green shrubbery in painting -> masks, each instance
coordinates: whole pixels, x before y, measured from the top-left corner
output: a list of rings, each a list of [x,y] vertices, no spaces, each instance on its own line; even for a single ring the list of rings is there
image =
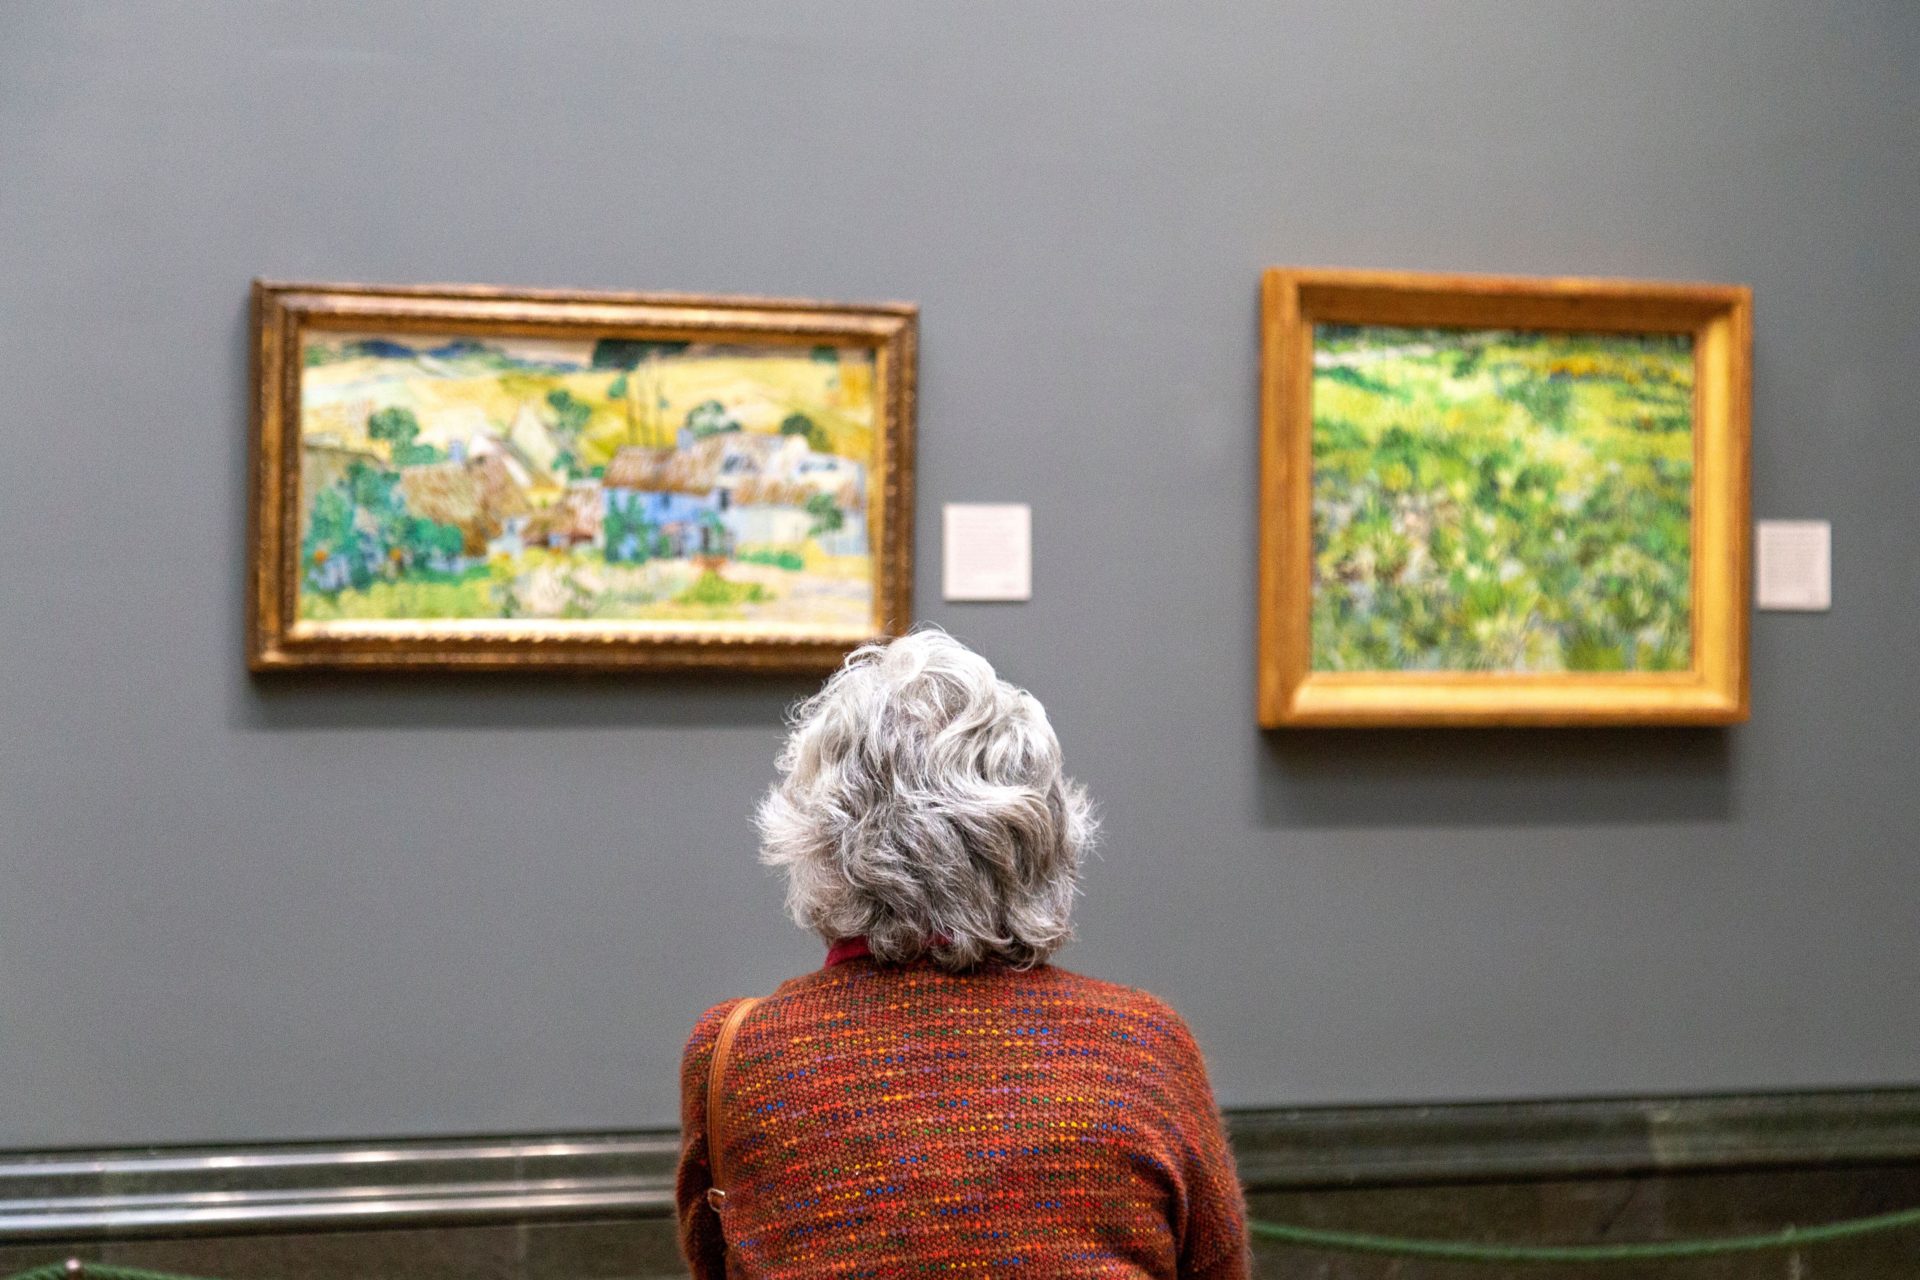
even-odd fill
[[[780,424],[780,432],[784,435],[798,435],[808,440],[810,448],[822,453],[832,453],[832,441],[828,432],[810,416],[796,411],[787,415]]]
[[[844,527],[844,517],[830,494],[816,493],[807,498],[804,509],[812,519],[809,531],[810,536],[837,532]]]
[[[415,413],[405,407],[388,407],[372,414],[368,420],[367,431],[369,438],[390,443],[392,462],[397,466],[429,464],[443,460],[445,455],[434,446],[415,443],[421,428]]]
[[[1686,336],[1586,335],[1323,326],[1316,329],[1313,395],[1314,580],[1312,653],[1315,670],[1578,671],[1685,669],[1691,650],[1692,353]]]
[[[414,574],[400,579],[374,581],[360,590],[302,596],[302,618],[313,621],[376,620],[400,617],[429,620],[466,618],[498,607],[498,590],[488,566],[483,564],[453,574]]]
[[[745,603],[762,603],[772,598],[770,592],[758,583],[728,581],[712,570],[707,570],[673,599],[675,604],[705,606],[733,606]]]
[[[601,553],[608,562],[643,563],[666,552],[665,538],[659,529],[645,517],[639,503],[610,503],[603,516],[604,544]]]
[[[737,552],[734,558],[743,563],[767,565],[795,572],[803,571],[806,567],[805,557],[798,551],[786,548],[763,548]]]
[[[306,590],[329,595],[350,587],[362,591],[383,580],[411,570],[437,581],[456,568],[464,540],[460,529],[411,514],[398,490],[399,478],[396,473],[355,461],[340,480],[315,493],[302,549]]]

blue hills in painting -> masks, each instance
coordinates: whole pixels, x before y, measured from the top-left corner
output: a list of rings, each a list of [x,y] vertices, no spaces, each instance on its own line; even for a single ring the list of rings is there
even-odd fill
[[[461,337],[438,340],[435,345],[417,345],[387,337],[354,338],[331,342],[316,336],[305,345],[304,360],[309,367],[360,359],[407,361],[436,376],[464,375],[482,371],[519,371],[541,373],[572,373],[593,370],[629,370],[641,363],[696,354],[714,357],[747,357],[761,353],[749,345],[617,338],[600,338],[592,343],[590,356],[584,360],[530,358],[479,339]],[[815,347],[811,358],[831,362],[838,360],[834,347]]]
[[[480,342],[464,339],[457,339],[440,346],[429,349],[426,353],[438,359],[452,359],[470,355],[481,355],[491,352],[491,348]]]
[[[546,372],[570,372],[587,368],[583,363],[570,361],[532,360],[520,357],[483,342],[470,339],[456,339],[431,347],[417,347],[387,338],[367,338],[342,343],[336,359],[373,358],[403,360],[429,359],[443,364],[456,363],[494,369],[513,369]]]
[[[411,358],[417,354],[415,349],[404,344],[381,339],[369,339],[343,344],[343,353],[354,357]]]

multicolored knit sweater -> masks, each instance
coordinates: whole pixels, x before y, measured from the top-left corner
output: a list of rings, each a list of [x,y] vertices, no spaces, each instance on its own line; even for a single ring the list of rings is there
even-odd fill
[[[1153,996],[1046,966],[1023,972],[994,965],[955,975],[925,963],[891,967],[863,956],[787,982],[746,1016],[733,1043],[724,1081],[727,1199],[719,1212],[709,1206],[706,1091],[714,1044],[734,1001],[709,1009],[690,1035],[682,1066],[683,1145],[677,1192],[682,1247],[697,1280],[721,1280],[731,1241],[733,1277],[785,1278],[925,1276],[1238,1278],[1250,1269],[1242,1196],[1200,1053],[1179,1016]]]

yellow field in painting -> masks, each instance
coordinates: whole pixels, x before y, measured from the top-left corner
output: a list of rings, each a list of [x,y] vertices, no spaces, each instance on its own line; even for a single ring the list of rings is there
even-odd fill
[[[309,367],[303,372],[303,433],[341,436],[382,452],[384,446],[364,438],[368,400],[412,408],[422,423],[422,442],[433,443],[456,433],[510,425],[525,404],[542,405],[554,390],[564,390],[593,409],[583,435],[583,462],[602,466],[623,445],[671,447],[677,428],[696,405],[713,399],[733,408],[747,430],[774,431],[785,413],[804,411],[827,431],[833,453],[850,458],[870,458],[873,446],[873,367],[870,359],[821,361],[802,352],[789,356],[722,356],[660,361],[629,376],[629,393],[617,400],[606,395],[624,371],[612,369],[553,371],[534,369],[481,370],[465,376],[437,376],[400,367],[392,360],[369,356]],[[580,355],[579,344],[516,342],[509,349],[533,359]],[[408,339],[430,348],[456,340],[444,336]],[[340,343],[367,339],[369,335],[342,334]]]

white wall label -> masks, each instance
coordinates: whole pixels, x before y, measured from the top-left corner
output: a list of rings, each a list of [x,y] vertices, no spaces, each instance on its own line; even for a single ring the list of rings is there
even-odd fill
[[[1025,601],[1031,598],[1031,507],[1026,504],[948,504],[943,506],[943,597],[950,601]]]
[[[1778,610],[1819,611],[1831,608],[1831,526],[1829,521],[1781,521],[1763,520],[1756,523],[1756,602],[1759,609]]]

